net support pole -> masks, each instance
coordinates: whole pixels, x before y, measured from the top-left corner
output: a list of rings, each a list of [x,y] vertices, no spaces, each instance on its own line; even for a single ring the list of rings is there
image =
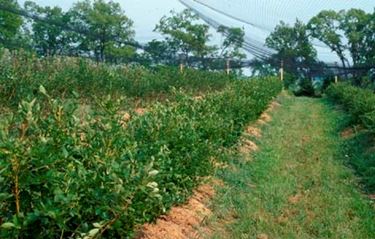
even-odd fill
[[[283,81],[284,81],[284,63],[282,59],[281,63],[280,72],[280,80]]]
[[[227,59],[226,64],[226,72],[228,76],[230,73],[230,61],[231,60]]]
[[[180,54],[179,57],[180,64],[179,65],[179,69],[180,73],[183,73],[184,71],[184,66],[185,68],[184,63],[184,61],[185,59],[183,54]]]

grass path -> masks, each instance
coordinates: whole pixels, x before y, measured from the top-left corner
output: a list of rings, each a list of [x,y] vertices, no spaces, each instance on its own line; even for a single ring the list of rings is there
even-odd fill
[[[225,169],[218,172],[218,177],[224,181],[225,186],[220,189],[213,205],[214,218],[207,223],[214,233],[213,238],[258,238],[263,239],[270,238],[351,238],[356,239],[375,238],[375,218],[373,205],[359,190],[358,181],[351,170],[344,165],[340,151],[341,138],[339,137],[340,125],[345,119],[343,115],[333,109],[322,99],[299,98],[284,96],[280,98],[281,106],[272,112],[272,121],[266,125],[262,127],[262,137],[254,140],[261,150],[248,156],[250,160],[244,160],[244,156],[231,154],[224,156],[229,163],[231,170]]]

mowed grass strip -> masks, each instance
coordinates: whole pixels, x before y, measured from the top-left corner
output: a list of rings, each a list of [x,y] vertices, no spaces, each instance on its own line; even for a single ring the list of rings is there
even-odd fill
[[[272,122],[262,127],[262,139],[253,139],[258,145],[260,150],[247,156],[252,160],[244,160],[243,155],[229,153],[225,158],[231,166],[218,172],[218,177],[224,181],[225,186],[219,190],[217,197],[213,204],[213,210],[215,215],[208,225],[213,231],[213,238],[258,238],[262,239],[273,238],[349,238],[357,239],[375,238],[375,218],[374,209],[367,197],[360,192],[358,181],[351,169],[345,166],[342,159],[344,155],[340,151],[342,140],[338,134],[345,116],[331,108],[324,100],[283,96],[279,99],[282,105],[272,113]]]

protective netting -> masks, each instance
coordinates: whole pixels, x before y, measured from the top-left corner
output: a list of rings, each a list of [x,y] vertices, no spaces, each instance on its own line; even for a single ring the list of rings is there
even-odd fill
[[[265,40],[281,20],[292,25],[298,19],[306,23],[314,16],[323,10],[347,10],[353,8],[358,8],[370,12],[374,11],[375,2],[367,0],[316,0],[312,1],[300,0],[222,0],[218,1],[214,0],[178,0],[183,4],[197,13],[200,17],[214,28],[218,25],[222,25],[239,27],[243,27],[246,33],[244,49],[252,55],[261,59],[270,56],[274,50],[267,48],[264,44]],[[336,56],[326,45],[314,39],[313,44],[317,50],[319,58],[326,62],[333,62],[338,61]]]

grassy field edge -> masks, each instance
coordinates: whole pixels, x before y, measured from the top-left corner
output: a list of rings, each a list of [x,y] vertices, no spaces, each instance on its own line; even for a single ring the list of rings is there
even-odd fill
[[[374,214],[373,205],[361,191],[359,180],[354,174],[353,170],[344,165],[346,155],[342,148],[343,139],[340,138],[339,131],[347,121],[346,116],[340,112],[333,109],[326,100],[281,96],[278,100],[283,105],[272,113],[273,120],[268,125],[260,126],[263,136],[259,138],[251,138],[261,150],[247,155],[230,152],[222,157],[230,165],[225,169],[218,171],[217,177],[223,180],[225,186],[218,188],[218,194],[212,205],[214,215],[207,225],[214,233],[213,238],[375,238]]]

